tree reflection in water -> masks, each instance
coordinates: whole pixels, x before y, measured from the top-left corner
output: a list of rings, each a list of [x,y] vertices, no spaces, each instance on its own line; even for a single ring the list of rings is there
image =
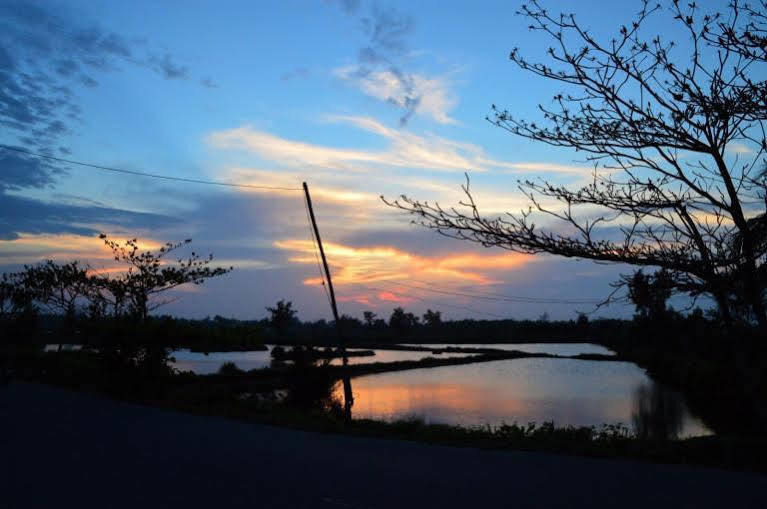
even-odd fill
[[[634,394],[632,418],[633,425],[638,437],[643,439],[658,440],[673,440],[678,438],[682,429],[684,410],[684,405],[681,394],[665,388],[658,384],[641,384],[636,390]]]

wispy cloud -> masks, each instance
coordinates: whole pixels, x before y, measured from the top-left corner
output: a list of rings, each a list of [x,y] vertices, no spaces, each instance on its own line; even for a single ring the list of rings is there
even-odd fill
[[[745,144],[741,143],[735,142],[727,145],[726,149],[728,153],[734,154],[745,155],[750,155],[756,153],[753,149]]]
[[[455,107],[457,100],[450,90],[450,83],[447,77],[431,77],[418,73],[409,74],[406,81],[393,69],[383,69],[371,71],[362,70],[358,65],[339,67],[333,71],[334,75],[348,82],[356,84],[365,94],[413,113],[429,116],[438,123],[445,124],[456,124],[456,120],[450,116],[449,112]]]
[[[0,106],[0,121],[7,143],[13,139],[22,145],[49,152],[69,153],[65,143],[66,136],[72,134],[83,119],[77,95],[81,86],[94,87],[99,85],[98,78],[106,73],[119,71],[122,66],[138,66],[152,71],[167,79],[190,79],[189,68],[177,62],[175,57],[167,52],[160,55],[145,42],[139,42],[97,25],[84,22],[72,11],[52,4],[29,1],[0,2]]]
[[[587,174],[587,170],[582,167],[534,162],[507,162],[490,157],[482,148],[476,145],[432,135],[421,135],[388,127],[369,116],[326,116],[325,121],[346,124],[377,135],[388,141],[389,146],[383,150],[331,147],[285,138],[247,126],[212,133],[205,138],[209,144],[220,149],[242,149],[252,152],[268,162],[285,167],[301,168],[306,166],[360,172],[374,166],[421,169],[455,172],[483,172],[491,170],[512,170],[522,173],[562,173]]]
[[[362,13],[358,1],[344,1],[339,3],[346,14],[356,17],[364,39],[356,51],[356,64],[335,71],[336,75],[347,81],[354,82],[367,94],[394,106],[401,111],[400,126],[404,126],[414,114],[428,113],[443,123],[450,123],[451,119],[445,113],[452,105],[453,100],[449,98],[440,80],[430,79],[407,69],[410,50],[408,40],[414,29],[415,23],[413,17],[406,13],[392,8],[383,8],[374,2]]]

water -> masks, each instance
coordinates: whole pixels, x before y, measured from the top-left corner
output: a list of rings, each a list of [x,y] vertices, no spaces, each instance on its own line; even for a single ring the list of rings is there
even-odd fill
[[[572,360],[568,359],[524,358],[463,365],[385,373],[354,378],[352,384],[355,401],[353,409],[354,417],[393,420],[415,416],[430,422],[471,426],[475,425],[553,421],[558,425],[593,425],[622,423],[645,433],[665,434],[669,438],[710,434],[709,430],[688,411],[680,395],[666,390],[652,381],[640,367],[628,362]],[[337,397],[343,397],[338,387]],[[658,423],[659,413],[664,418]]]
[[[207,354],[183,349],[172,351],[170,355],[176,359],[172,366],[182,371],[191,371],[197,374],[209,374],[216,373],[225,362],[232,362],[239,368],[243,370],[260,369],[270,366],[272,345],[266,345],[269,350],[263,351],[211,352]],[[419,360],[425,357],[434,357],[430,352],[422,351],[374,350],[375,356],[356,356],[349,357],[349,364],[362,364],[378,362],[391,362],[407,360]],[[440,354],[435,357],[443,358],[465,356],[468,354]],[[342,365],[342,359],[338,358],[331,361],[332,365]],[[350,348],[350,352],[359,351]]]
[[[207,354],[199,352],[192,352],[187,349],[174,350],[170,354],[176,361],[170,364],[175,368],[181,371],[191,371],[197,374],[209,374],[216,373],[223,364],[227,362],[234,362],[237,367],[243,370],[248,370],[264,368],[270,366],[271,358],[270,352],[271,346],[267,345],[268,350],[260,351],[212,352]]]
[[[43,347],[45,352],[56,352],[60,350],[63,351],[78,351],[82,349],[82,345],[76,344],[47,344]]]
[[[655,436],[682,437],[710,434],[709,430],[689,412],[681,395],[654,383],[642,369],[632,363],[612,361],[587,361],[571,359],[525,358],[384,373],[354,378],[352,383],[355,400],[353,416],[389,420],[417,416],[427,421],[463,425],[474,425],[554,421],[558,425],[592,425],[623,423],[643,433]],[[269,367],[271,345],[267,345],[268,350],[258,351],[197,353],[184,349],[171,352],[175,368],[200,374],[216,373],[224,362],[234,362],[240,369],[247,370]],[[521,344],[496,344],[424,345],[435,348],[453,346],[502,349],[569,355],[584,353],[613,354],[609,349],[589,343],[525,343]],[[429,351],[374,350],[377,355],[348,358],[351,364],[416,360],[433,356]],[[461,357],[469,354],[452,353],[434,356],[438,358]],[[81,345],[63,345],[64,350],[78,350]],[[58,344],[46,345],[46,351],[57,351]],[[340,364],[342,359],[333,359],[332,364]],[[342,397],[339,387],[336,396]]]
[[[374,349],[375,356],[361,356],[348,358],[350,365],[357,364],[363,364],[379,362],[393,362],[400,361],[419,360],[425,358],[441,358],[464,357],[469,356],[472,354],[458,353],[446,353],[435,355],[428,351],[412,351],[386,350]],[[342,359],[336,358],[331,361],[331,365],[342,365]],[[348,350],[351,352],[354,350]]]
[[[571,356],[581,354],[594,354],[613,355],[616,353],[603,346],[591,343],[499,343],[497,344],[409,344],[404,346],[415,346],[429,348],[446,348],[450,347],[473,348],[491,348],[503,350],[515,350],[530,353],[547,353],[556,355]]]

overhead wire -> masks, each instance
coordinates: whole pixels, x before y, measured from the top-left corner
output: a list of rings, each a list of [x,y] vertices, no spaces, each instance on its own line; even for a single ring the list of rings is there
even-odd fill
[[[480,295],[472,293],[454,291],[443,289],[435,288],[433,283],[428,283],[431,287],[425,287],[409,284],[396,280],[385,280],[384,282],[415,289],[448,295],[465,297],[483,300],[520,303],[541,304],[564,304],[568,305],[585,304],[597,304],[599,300],[573,299],[540,298],[534,297],[508,296],[499,294],[495,295]],[[411,278],[410,281],[417,281]]]
[[[237,183],[179,177],[112,167],[63,158],[36,152],[17,147],[0,144],[0,148],[47,160],[115,173],[187,183],[237,188],[244,188],[279,191],[303,191],[297,187],[273,186]],[[481,295],[482,292],[472,293],[436,288],[433,283],[410,278],[410,281],[429,285],[429,287],[413,285],[393,280],[387,280],[381,282],[394,284],[413,289],[454,296],[483,300],[538,304],[593,304],[597,301],[582,299],[562,299],[527,297],[488,293]],[[303,200],[309,228],[309,234],[323,289],[329,303],[331,299],[319,258],[317,241],[312,229],[307,202]],[[441,305],[467,310],[474,312],[502,318],[502,316],[461,306],[457,306],[441,303]],[[390,289],[379,289],[367,287],[376,291],[393,291]],[[415,297],[419,300],[426,301],[426,299]]]
[[[470,307],[451,304],[424,298],[419,296],[410,294],[407,298],[413,298],[420,301],[446,307],[463,310],[494,317],[502,319],[506,318],[504,316],[490,312],[476,309]],[[374,287],[358,283],[352,283],[352,285],[374,291],[383,292],[391,292],[391,289]]]
[[[589,304],[600,301],[596,299],[564,299],[548,298],[530,297],[497,293],[477,290],[473,290],[473,293],[480,295],[510,299],[531,300],[535,301],[540,300],[546,300],[567,301],[568,303],[585,304]],[[409,281],[427,285],[433,285],[432,282],[410,278]]]
[[[143,177],[198,184],[240,188],[260,189],[265,190],[296,191],[301,191],[301,188],[292,188],[280,186],[272,186],[249,184],[235,183],[179,177],[117,168],[78,161],[39,153],[16,147],[0,144],[0,148],[53,161],[117,173]]]

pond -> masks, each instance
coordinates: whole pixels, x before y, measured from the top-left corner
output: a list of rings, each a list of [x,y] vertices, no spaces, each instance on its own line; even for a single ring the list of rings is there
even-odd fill
[[[353,413],[355,417],[391,420],[416,416],[430,422],[473,426],[552,421],[559,425],[596,425],[622,423],[653,436],[684,437],[711,434],[710,430],[689,411],[681,395],[654,382],[641,368],[630,362],[540,358],[521,358],[480,363],[384,373],[353,378],[352,385],[355,398]],[[216,373],[224,362],[233,362],[243,371],[270,366],[272,345],[267,345],[267,351],[212,352],[208,354],[183,349],[172,351],[175,368],[200,374]],[[609,349],[589,343],[508,343],[498,344],[423,345],[434,348],[452,346],[505,349],[568,355],[583,353],[612,354]],[[375,356],[349,357],[350,364],[415,360],[433,356],[430,352],[375,349]],[[445,353],[434,357],[461,357],[469,354]],[[77,350],[81,345],[63,345],[62,350]],[[57,351],[60,345],[45,346],[46,351]],[[341,359],[333,359],[332,364],[341,364]],[[343,397],[338,387],[336,396]]]
[[[82,349],[82,345],[78,344],[46,344],[42,350],[46,352],[69,351],[78,351]]]
[[[490,362],[385,373],[354,378],[352,382],[354,399],[353,417],[392,420],[416,416],[430,422],[472,426],[476,425],[554,421],[558,425],[594,425],[622,423],[646,434],[662,435],[667,438],[697,436],[711,433],[699,420],[690,414],[681,396],[654,383],[642,369],[632,363],[612,361],[589,361],[566,359],[525,358]],[[342,397],[340,386],[335,395]]]
[[[187,349],[180,349],[171,352],[171,356],[177,359],[170,365],[182,371],[191,371],[197,374],[209,374],[216,373],[224,362],[233,362],[239,369],[248,370],[269,367],[271,360],[270,351],[273,345],[266,345],[269,350],[261,351],[211,352],[207,354],[200,352],[192,352]],[[353,356],[348,358],[350,365],[380,362],[391,362],[409,360],[419,360],[425,357],[432,357],[432,353],[425,351],[413,351],[381,350],[375,349],[375,356]],[[438,358],[459,357],[465,356],[468,354],[439,354]],[[332,365],[342,365],[342,359],[338,358],[331,361]],[[359,350],[349,348],[349,352],[354,352]]]
[[[592,354],[613,355],[615,352],[601,345],[590,343],[494,343],[496,344],[487,343],[485,344],[408,344],[402,346],[413,346],[429,348],[446,348],[450,347],[473,348],[491,348],[503,350],[515,350],[530,353],[548,353],[556,355],[571,356],[581,354]]]
[[[374,349],[375,356],[353,356],[348,358],[350,365],[359,364],[364,364],[378,362],[387,362],[408,361],[412,360],[416,361],[425,358],[442,358],[465,357],[471,355],[463,353],[444,353],[435,355],[428,351],[383,350],[379,349]],[[336,358],[331,361],[331,365],[342,365],[342,359]],[[355,351],[351,349],[348,351],[352,352]]]
[[[270,350],[258,351],[209,352],[211,353],[193,352],[188,349],[180,349],[170,352],[171,357],[175,359],[171,366],[181,371],[191,371],[200,375],[216,373],[223,364],[227,362],[234,362],[236,366],[243,370],[248,370],[264,368],[269,366],[271,361]],[[267,348],[272,349],[268,345]]]

